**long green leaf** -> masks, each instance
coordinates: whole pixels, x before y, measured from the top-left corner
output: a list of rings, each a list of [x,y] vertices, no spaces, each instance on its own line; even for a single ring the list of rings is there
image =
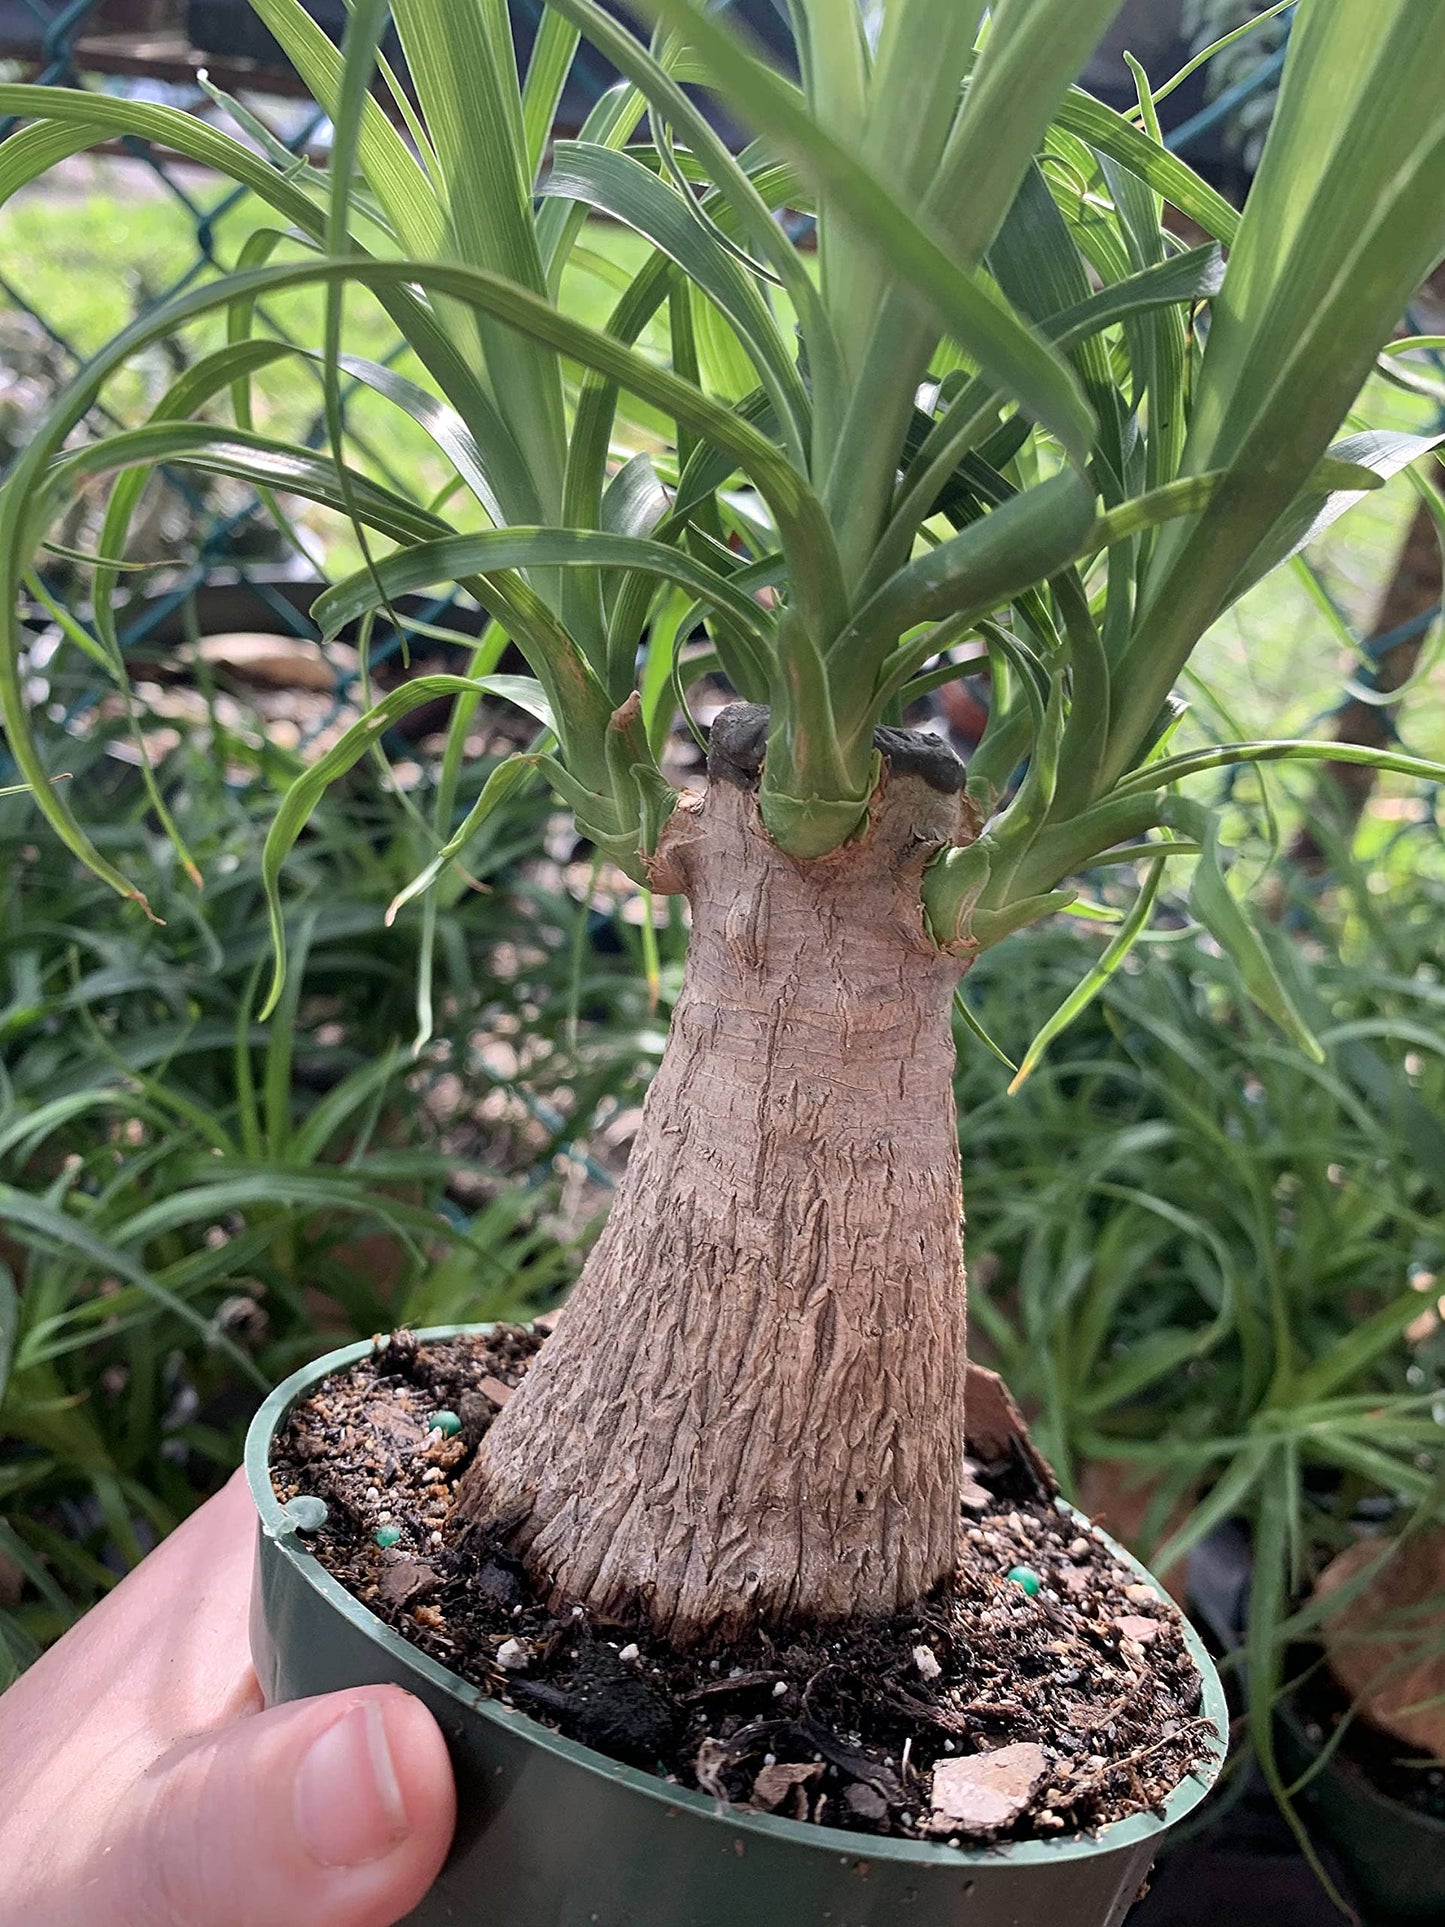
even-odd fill
[[[935,177],[958,111],[962,77],[972,65],[974,43],[983,12],[982,0],[899,0],[883,9],[873,70],[867,78],[866,116],[859,141],[837,112],[809,94],[813,118],[847,140],[870,170],[890,181],[911,206],[921,205]],[[844,369],[853,383],[861,375],[869,339],[890,288],[891,270],[870,240],[825,203],[820,221],[821,274],[827,305],[839,337]],[[820,17],[814,38],[831,42],[838,37]]]
[[[1185,460],[1187,471],[1226,467],[1231,480],[1198,519],[1165,531],[1151,565],[1146,616],[1127,650],[1128,694],[1115,719],[1108,774],[1127,768],[1183,662],[1319,459],[1416,286],[1445,248],[1445,44],[1435,0],[1387,0],[1368,20],[1358,10],[1323,7],[1313,1],[1300,8],[1271,134],[1220,295],[1199,377]],[[1375,104],[1388,95],[1391,113],[1381,117]]]
[[[1396,751],[1323,739],[1269,739],[1220,744],[1145,765],[1117,784],[1111,796],[1121,802],[1155,793],[1159,786],[1210,770],[1260,762],[1339,762],[1401,774],[1419,783],[1438,784],[1445,781],[1445,762]]]
[[[345,254],[348,246],[355,155],[367,108],[372,106],[369,90],[383,35],[390,16],[389,0],[352,0],[344,35],[342,84],[335,116],[331,174],[322,247],[331,255]],[[339,363],[346,296],[346,283],[334,280],[325,286],[325,317],[322,368],[325,424],[346,514],[367,567],[373,567],[371,544],[358,511],[346,461],[346,435]]]
[[[3,1408],[6,1387],[9,1378],[19,1323],[19,1300],[11,1272],[0,1262],[0,1408]]]
[[[553,131],[554,121],[580,37],[576,25],[548,8],[541,13],[522,91],[522,112],[524,131],[527,181],[534,184]]]
[[[701,110],[692,102],[665,63],[644,50],[629,31],[592,0],[549,0],[640,92],[669,125],[683,133],[706,168],[709,180],[735,211],[741,231],[758,256],[776,271],[796,310],[815,381],[836,388],[839,379],[837,349],[827,317],[806,266],[773,219],[771,209]]]
[[[278,491],[298,494],[345,512],[349,499],[333,460],[297,444],[285,443],[247,431],[217,427],[203,421],[179,421],[159,418],[137,429],[120,431],[103,442],[84,445],[54,462],[37,497],[26,505],[31,534],[36,520],[58,512],[72,498],[75,485],[84,478],[167,461],[260,484]],[[350,495],[357,514],[370,525],[398,539],[423,539],[447,530],[449,525],[396,492],[350,470]]]
[[[406,904],[425,892],[453,860],[459,857],[477,834],[502,806],[535,777],[539,761],[546,748],[539,745],[540,753],[518,754],[506,758],[491,771],[476,801],[459,827],[413,881],[394,897],[386,912],[385,923],[390,926]],[[488,678],[488,685],[494,689],[499,682],[522,680],[515,678]]]
[[[1369,452],[1363,437],[1340,445],[1312,471],[1298,516],[1309,523],[1307,533],[1284,554],[1260,567],[1258,574],[1266,573],[1345,512],[1360,496],[1382,487],[1388,471],[1374,464],[1350,458],[1346,451],[1354,447],[1362,454]],[[1226,471],[1218,470],[1165,483],[1106,512],[1096,523],[1091,540],[1100,549],[1206,508],[1229,478]],[[1431,437],[1379,437],[1394,443],[1420,444],[1418,452],[1436,444]],[[1401,465],[1415,455],[1402,455]]]
[[[1225,265],[1221,249],[1209,244],[1136,271],[1086,297],[1074,307],[1055,312],[1040,322],[1043,333],[1062,349],[1069,349],[1105,328],[1161,308],[1204,301],[1216,295],[1222,287]]]
[[[360,162],[367,179],[388,214],[404,249],[421,255],[440,252],[445,234],[445,214],[423,169],[377,103],[369,98],[362,109],[358,145]],[[340,111],[343,70],[342,54],[298,0],[249,0],[255,12],[279,42],[319,103],[334,116]]]
[[[988,28],[936,170],[909,206],[924,233],[937,237],[958,270],[976,271],[1005,220],[1055,108],[1117,5],[1117,0],[1004,0],[990,9]],[[931,301],[917,271],[887,251],[875,226],[867,231],[881,262],[894,270],[878,309],[829,473],[825,498],[838,524],[845,559],[868,548],[887,513],[887,498],[916,383],[932,346],[929,313],[980,366],[1018,399],[1024,413],[1052,428],[1078,463],[1096,428],[1092,407],[1072,379],[1069,401],[1083,403],[1071,424],[1083,437],[1077,446],[1057,413],[1036,405],[1036,390],[1020,383],[1021,365],[1000,366],[996,341],[970,330],[963,315]],[[920,76],[950,43],[915,41],[909,51],[916,77],[910,91],[927,99],[930,83]],[[1043,377],[1046,369],[1036,362],[1027,373]]]
[[[1050,1044],[1086,1010],[1121,967],[1149,920],[1167,859],[1162,855],[1153,857],[1130,912],[1094,966],[1037,1031],[1008,1088],[1012,1096],[1038,1066]]]
[[[45,1564],[6,1520],[0,1518],[0,1553],[27,1578],[41,1598],[61,1619],[63,1625],[70,1625],[75,1615],[74,1607]]]
[[[564,269],[586,220],[587,210],[582,204],[551,200],[544,202],[537,215],[538,244],[550,291],[556,299]],[[646,110],[645,98],[623,81],[607,91],[590,111],[580,131],[581,140],[619,150],[626,146]],[[549,17],[562,20],[563,16],[549,10]]]
[[[1311,544],[1358,501],[1361,490],[1375,489],[1445,443],[1445,434],[1415,435],[1393,431],[1365,431],[1333,444],[1329,457],[1315,468],[1298,498],[1249,561],[1231,593],[1235,597],[1246,592],[1254,583]]]
[[[898,567],[900,545],[910,544],[921,522],[935,510],[939,497],[963,456],[995,422],[1002,398],[993,384],[980,379],[968,383],[948,405],[908,461],[903,485],[895,499],[889,524],[864,581],[873,588],[881,566]],[[1003,280],[1049,341],[1062,350],[1073,351],[1110,326],[1148,312],[1152,307],[1206,299],[1218,290],[1224,268],[1218,248],[1208,246],[1125,278],[1061,310],[1040,313],[1028,308],[1018,281]],[[1031,262],[1037,239],[1031,229],[1018,234],[1018,259]],[[1098,410],[1105,396],[1090,382],[1089,390]]]
[[[1421,1304],[1419,1292],[1407,1291],[1359,1324],[1331,1346],[1308,1370],[1294,1374],[1289,1386],[1291,1401],[1301,1404],[1327,1399],[1343,1388],[1361,1383],[1372,1366],[1397,1346],[1406,1327],[1420,1316]]]
[[[279,889],[284,864],[325,790],[367,754],[382,732],[423,704],[444,696],[466,697],[475,693],[470,679],[446,674],[416,676],[377,702],[290,786],[271,824],[262,853],[262,881],[266,896],[273,957],[272,983],[258,1019],[264,1022],[276,1008],[287,978],[287,940]]]
[[[394,0],[393,14],[445,182],[449,253],[464,263],[504,277],[542,297],[547,283],[532,213],[533,178],[522,125],[522,110],[509,32],[483,0],[451,0],[442,8],[427,0]],[[565,435],[561,370],[542,342],[499,325],[496,317],[481,311],[479,326],[495,401],[523,453],[546,518],[560,511],[565,454]]]
[[[1262,941],[1227,886],[1219,856],[1220,825],[1217,816],[1201,804],[1175,796],[1165,805],[1165,820],[1199,842],[1201,849],[1191,890],[1191,904],[1197,916],[1235,963],[1248,996],[1286,1031],[1314,1063],[1324,1062],[1324,1052],[1294,1003]]]
[[[714,570],[694,559],[687,551],[647,539],[584,529],[506,529],[445,538],[401,550],[378,565],[377,582],[384,593],[395,596],[444,582],[505,569],[551,565],[636,570],[689,589],[712,608],[723,611],[766,645],[771,627],[760,605]],[[332,635],[376,606],[378,588],[364,571],[326,591],[312,611],[325,634]]]
[[[732,96],[757,127],[771,135],[848,215],[937,314],[941,323],[1038,419],[1050,427],[1077,461],[1084,462],[1094,425],[1092,415],[1070,372],[987,283],[960,266],[897,199],[840,143],[813,121],[800,97],[781,78],[750,59],[735,38],[683,0],[656,0],[658,12],[706,58],[713,83]]]
[[[899,636],[922,622],[934,622],[969,609],[982,616],[1024,588],[1056,572],[1078,554],[1093,520],[1093,499],[1087,484],[1068,470],[1014,497],[953,537],[908,564],[875,594],[837,639],[832,653],[843,664],[855,658],[872,677],[883,671],[879,692],[891,696],[936,648],[929,637],[889,656]]]
[[[1181,159],[1158,145],[1126,118],[1082,89],[1073,87],[1066,95],[1055,118],[1058,126],[1081,139],[1100,154],[1109,156],[1195,222],[1216,241],[1230,246],[1240,228],[1240,212]]]
[[[805,391],[779,331],[758,290],[734,258],[723,251],[700,222],[692,205],[635,159],[602,146],[560,141],[554,149],[552,166],[540,192],[582,202],[636,229],[674,261],[731,321],[788,431],[790,449],[800,465],[806,460],[810,413]]]

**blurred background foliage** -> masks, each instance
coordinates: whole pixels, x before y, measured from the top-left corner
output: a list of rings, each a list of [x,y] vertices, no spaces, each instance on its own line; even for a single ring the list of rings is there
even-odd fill
[[[1340,1541],[1362,1502],[1438,1504],[1445,1356],[1439,1302],[1445,1254],[1445,979],[1439,947],[1445,880],[1437,838],[1369,823],[1355,851],[1338,847],[1328,887],[1279,865],[1263,886],[1277,913],[1272,951],[1327,1050],[1317,1067],[1250,1013],[1230,966],[1181,915],[1154,933],[1136,968],[1125,968],[1014,1098],[1007,1097],[977,1050],[962,1057],[958,1089],[966,1153],[973,1346],[990,1351],[1036,1417],[1039,1436],[1074,1494],[1103,1508],[1167,1570],[1215,1524],[1281,1490],[1287,1497],[1296,1565]],[[1096,939],[1077,928],[1044,930],[1005,961],[981,960],[964,992],[996,1041],[1017,1045]]]
[[[76,728],[70,780],[87,785],[107,824],[106,844],[167,906],[166,924],[115,916],[104,890],[43,831],[25,794],[0,795],[0,1664],[20,1665],[227,1475],[260,1392],[320,1348],[394,1325],[528,1314],[558,1296],[603,1210],[664,1034],[658,1003],[681,980],[681,926],[642,938],[636,893],[607,894],[569,824],[543,799],[517,799],[434,904],[385,924],[387,904],[431,852],[419,826],[397,808],[396,767],[440,745],[394,743],[392,765],[365,764],[327,796],[294,863],[296,971],[285,1004],[265,1026],[253,1019],[269,947],[259,865],[264,831],[295,760],[262,751],[268,721],[223,665],[187,709],[141,716],[160,784],[208,882],[199,896],[176,873],[175,852],[153,817],[125,715],[97,707]],[[511,741],[483,718],[456,799],[464,811]],[[421,946],[429,957],[429,1040],[414,1051]],[[49,694],[64,706],[83,693],[54,669]]]

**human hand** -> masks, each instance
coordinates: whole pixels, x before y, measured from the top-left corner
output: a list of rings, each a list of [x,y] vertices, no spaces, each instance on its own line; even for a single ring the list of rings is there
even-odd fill
[[[263,1711],[246,1633],[255,1529],[249,1495],[239,1473],[0,1697],[0,1927],[387,1927],[419,1902],[439,1869],[450,1841],[456,1806],[442,1733],[421,1704],[395,1687],[362,1687]]]

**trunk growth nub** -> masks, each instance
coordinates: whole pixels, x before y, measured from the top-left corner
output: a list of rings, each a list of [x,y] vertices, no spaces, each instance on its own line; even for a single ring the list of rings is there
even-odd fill
[[[943,750],[880,731],[887,769],[864,834],[824,858],[799,863],[780,852],[761,826],[748,763],[725,755],[747,715],[733,710],[716,733],[708,797],[674,812],[658,861],[660,884],[687,892],[694,921],[683,989],[617,1200],[556,1333],[485,1439],[462,1498],[469,1519],[516,1522],[512,1543],[557,1597],[583,1601],[602,1618],[638,1615],[679,1641],[793,1620],[827,1620],[903,1609],[955,1568],[962,1466],[965,1304],[950,1014],[959,966],[925,935],[920,898],[921,869],[937,848],[966,838],[960,766]]]

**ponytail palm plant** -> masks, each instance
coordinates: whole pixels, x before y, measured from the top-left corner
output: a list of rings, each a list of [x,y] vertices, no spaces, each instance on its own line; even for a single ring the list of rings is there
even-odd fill
[[[128,134],[230,175],[274,211],[230,273],[185,291],[117,337],[65,395],[0,492],[6,634],[0,676],[10,748],[56,833],[124,896],[136,898],[56,787],[26,702],[16,598],[50,527],[83,479],[111,478],[93,605],[97,655],[123,677],[111,601],[130,516],[155,464],[189,464],[339,510],[360,533],[366,565],[321,594],[314,616],[327,635],[435,585],[459,584],[491,617],[466,675],[419,677],[378,702],[285,799],[266,850],[280,989],[284,863],[319,793],[412,705],[455,697],[431,862],[404,896],[425,894],[518,783],[547,782],[603,856],[650,889],[685,893],[693,922],[686,980],[624,1182],[562,1326],[483,1443],[464,1496],[473,1517],[503,1522],[543,1583],[604,1613],[640,1613],[676,1637],[902,1608],[953,1571],[963,1458],[965,1326],[950,1014],[959,976],[978,953],[1070,901],[1069,877],[1100,863],[1142,866],[1138,902],[1061,1023],[1138,935],[1166,864],[1193,863],[1192,904],[1262,1007],[1316,1049],[1223,874],[1217,821],[1190,779],[1227,764],[1343,756],[1338,743],[1252,741],[1171,754],[1176,680],[1212,622],[1316,530],[1432,445],[1351,416],[1409,295],[1445,249],[1445,0],[1300,1],[1274,129],[1242,217],[1163,147],[1143,74],[1137,114],[1120,117],[1072,86],[1119,0],[792,0],[799,78],[781,73],[696,0],[654,0],[647,46],[592,0],[552,0],[520,80],[503,0],[394,0],[412,92],[376,60],[388,8],[355,0],[343,59],[294,0],[252,0],[336,125],[328,173],[297,163],[253,123],[244,143],[170,108],[64,91],[0,85],[0,111],[28,122],[0,148],[3,194],[83,147]],[[348,451],[342,383],[366,386],[429,431],[454,480],[430,506],[383,487]],[[77,446],[70,435],[119,369],[156,339],[220,314],[227,342],[188,369],[147,423]],[[252,384],[292,355],[316,360],[327,382],[328,451],[272,440],[254,426]],[[570,313],[568,263],[591,220],[625,223],[644,242],[641,264],[601,329]],[[684,685],[709,670],[741,699],[713,727],[706,797],[679,795],[660,761]],[[451,807],[469,719],[484,693],[532,712],[538,739],[495,771],[460,825]],[[989,723],[966,769],[939,743],[898,727],[913,700],[952,677],[988,671]],[[415,382],[342,353],[345,301],[379,301],[425,371]],[[580,38],[623,76],[569,141],[551,125]],[[256,331],[262,301],[308,286],[326,291],[325,342],[299,350]],[[735,153],[697,98],[715,92],[754,138]],[[1360,749],[1358,759],[1438,779],[1433,765]],[[1207,237],[1185,246],[1163,220],[1168,204]],[[495,673],[510,642],[532,673]]]

